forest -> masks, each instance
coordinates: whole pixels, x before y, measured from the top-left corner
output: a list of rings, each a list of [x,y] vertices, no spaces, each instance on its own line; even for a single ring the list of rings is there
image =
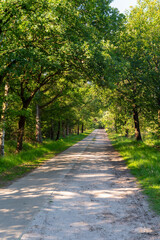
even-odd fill
[[[130,9],[125,15],[120,13],[117,9],[110,6],[112,0],[43,0],[39,1],[33,0],[2,0],[0,4],[0,141],[1,165],[3,166],[5,158],[3,156],[9,154],[16,155],[23,151],[26,145],[40,144],[48,139],[56,141],[71,134],[79,134],[89,129],[104,128],[109,132],[115,132],[127,137],[131,137],[140,142],[149,134],[159,139],[160,129],[160,47],[159,43],[160,37],[160,0],[139,0],[136,7]]]

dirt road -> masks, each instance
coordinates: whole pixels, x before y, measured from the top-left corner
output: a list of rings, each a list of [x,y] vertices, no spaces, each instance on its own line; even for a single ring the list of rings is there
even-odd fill
[[[19,180],[6,189],[0,189],[0,239],[45,240],[129,240],[160,240],[160,218],[155,215],[149,208],[146,200],[135,182],[134,177],[130,175],[123,162],[116,152],[113,149],[104,130],[95,130],[90,136],[51,160],[24,178]]]

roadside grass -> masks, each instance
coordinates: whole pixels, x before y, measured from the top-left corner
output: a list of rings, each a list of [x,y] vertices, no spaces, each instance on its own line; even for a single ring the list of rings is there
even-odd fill
[[[57,154],[64,151],[65,150],[86,137],[93,131],[89,130],[85,132],[78,135],[70,135],[65,138],[58,140],[59,141],[45,140],[42,144],[32,143],[24,143],[23,149],[24,150],[17,154],[15,154],[16,145],[16,141],[6,141],[5,148],[5,156],[0,158],[0,185],[1,187],[5,185],[10,184],[10,182],[24,175],[37,167]]]
[[[160,216],[160,153],[159,149],[160,145],[160,139],[157,138],[152,136],[146,137],[143,142],[138,142],[128,138],[120,136],[116,134],[109,134],[109,137],[115,149],[120,152],[121,156],[122,156],[131,172],[138,180],[145,194],[147,194],[150,205],[154,211],[155,210]]]

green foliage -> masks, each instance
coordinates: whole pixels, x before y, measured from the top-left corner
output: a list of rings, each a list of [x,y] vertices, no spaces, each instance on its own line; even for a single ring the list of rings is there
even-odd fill
[[[111,130],[115,130],[121,133],[128,132],[129,130],[131,136],[133,134],[133,130],[135,127],[135,133],[140,133],[140,129],[144,130],[150,128],[150,130],[155,132],[160,126],[160,117],[157,116],[160,109],[160,83],[159,78],[160,72],[159,59],[160,19],[160,2],[156,0],[148,1],[149,0],[138,1],[138,5],[127,14],[124,27],[118,35],[117,42],[108,50],[106,43],[104,44],[105,50],[104,52],[106,59],[109,52],[110,64],[107,65],[106,72],[107,79],[104,79],[108,85],[112,91],[108,92],[110,96],[107,111],[107,115],[103,117],[103,122],[105,127]],[[108,71],[112,72],[112,74],[107,75]],[[139,130],[137,125],[140,125]]]
[[[104,76],[104,72],[108,63],[106,55],[102,54],[104,42],[108,40],[108,45],[111,46],[110,42],[114,42],[117,37],[117,33],[120,29],[122,25],[123,16],[109,6],[111,1],[98,0],[88,1],[77,1],[73,0],[69,2],[65,0],[45,0],[39,1],[29,0],[15,1],[1,1],[0,7],[0,82],[9,83],[10,87],[10,92],[9,92],[6,130],[12,129],[13,123],[17,122],[19,117],[19,126],[18,130],[14,130],[14,137],[17,133],[17,151],[21,150],[22,142],[24,134],[24,129],[27,121],[26,135],[29,140],[30,132],[28,126],[33,126],[35,123],[34,119],[35,108],[34,104],[39,104],[39,108],[47,107],[48,109],[44,111],[51,111],[48,119],[42,117],[44,125],[43,132],[46,132],[48,121],[55,122],[72,118],[71,125],[75,126],[76,122],[88,121],[89,117],[89,110],[79,111],[81,103],[83,109],[85,100],[81,97],[77,102],[77,106],[69,99],[70,104],[66,103],[63,96],[69,94],[69,87],[73,92],[75,101],[76,90],[71,85],[84,79],[90,81],[99,82]],[[55,98],[59,98],[59,101],[55,102]],[[7,138],[11,137],[7,132]],[[92,110],[94,103],[92,101]],[[95,102],[98,107],[99,103]],[[91,114],[93,116],[93,109]]]
[[[23,138],[34,141],[36,120],[35,117],[37,104],[40,109],[42,133],[44,138],[53,135],[54,129],[54,139],[60,125],[61,136],[67,128],[75,131],[79,125],[92,126],[105,126],[109,124],[118,132],[133,134],[133,124],[139,121],[143,130],[152,124],[154,131],[159,127],[157,113],[160,108],[159,63],[159,25],[160,21],[159,8],[159,1],[155,0],[150,1],[146,0],[140,1],[136,7],[131,10],[126,17],[110,6],[111,1],[97,0],[87,1],[45,0],[39,1],[28,0],[1,1],[0,6],[0,90],[2,98],[0,103],[1,109],[4,101],[4,86],[6,82],[10,85],[9,95],[7,96],[8,108],[5,114],[6,139],[18,139],[19,143]],[[100,120],[103,111],[108,113]],[[139,120],[131,119],[137,114]],[[19,130],[15,128],[19,119]]]

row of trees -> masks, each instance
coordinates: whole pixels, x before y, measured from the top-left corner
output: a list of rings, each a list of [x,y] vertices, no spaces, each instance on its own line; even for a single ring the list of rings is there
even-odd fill
[[[80,127],[83,132],[84,127],[94,123],[97,114],[104,109],[106,113],[103,122],[111,121],[116,131],[124,130],[127,137],[129,130],[129,126],[134,124],[136,139],[142,141],[140,126],[141,121],[144,127],[154,125],[154,129],[160,130],[160,90],[159,67],[160,57],[159,52],[160,26],[160,0],[142,0],[125,16],[110,6],[111,0],[94,0],[90,1],[76,0],[69,1],[65,0],[44,0],[40,1],[32,0],[10,0],[0,2],[0,87],[1,101],[0,144],[1,154],[4,155],[4,137],[17,140],[17,152],[21,151],[23,146],[23,139],[34,140],[41,142],[43,137],[48,137],[59,140],[60,134],[64,136],[73,131],[79,133]]]
[[[68,133],[77,125],[77,128],[86,122],[92,117],[94,120],[94,115],[99,104],[99,99],[92,92],[93,90],[90,82],[104,81],[104,69],[106,69],[107,57],[103,53],[104,43],[110,44],[116,42],[117,36],[117,32],[121,29],[123,17],[117,10],[110,7],[110,0],[94,0],[90,1],[76,0],[69,1],[65,0],[44,0],[40,1],[32,0],[18,0],[6,1],[0,2],[0,76],[1,110],[0,143],[1,154],[4,155],[4,142],[5,132],[7,139],[17,139],[17,152],[22,151],[24,134],[26,138],[35,139],[40,142],[42,141],[42,135],[54,137],[56,130],[56,140],[60,135],[60,126],[63,130],[63,134]],[[91,94],[89,97],[87,90]]]
[[[126,15],[126,21],[124,27],[119,36],[119,38],[113,50],[114,58],[112,58],[113,64],[112,72],[114,73],[114,89],[108,93],[110,97],[108,111],[102,121],[109,123],[109,121],[116,131],[126,132],[126,137],[130,128],[134,125],[136,139],[142,141],[141,128],[145,131],[148,127],[152,131],[160,132],[160,47],[159,43],[160,37],[160,4],[159,0],[143,0],[138,2],[137,6],[131,10],[131,12]],[[111,123],[111,118],[115,120]]]

